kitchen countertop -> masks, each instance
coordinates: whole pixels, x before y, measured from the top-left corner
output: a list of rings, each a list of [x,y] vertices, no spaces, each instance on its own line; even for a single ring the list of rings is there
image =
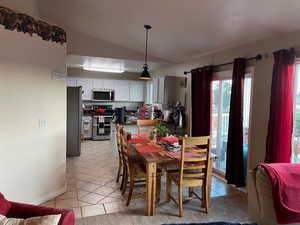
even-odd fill
[[[123,124],[121,125],[137,125],[137,120],[131,120],[127,121]],[[114,122],[113,122],[113,123],[117,124]],[[161,118],[160,120],[162,121]]]
[[[123,124],[120,125],[137,125],[137,122],[135,121],[127,121]],[[118,123],[114,122],[112,122],[116,125]]]

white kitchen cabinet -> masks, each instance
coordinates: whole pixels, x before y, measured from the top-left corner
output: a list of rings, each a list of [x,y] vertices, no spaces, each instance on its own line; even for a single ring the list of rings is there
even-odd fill
[[[158,91],[157,102],[163,104],[164,102],[165,90],[164,85],[165,77],[159,77],[158,80]]]
[[[130,101],[137,102],[143,102],[145,101],[144,97],[145,87],[145,83],[142,81],[130,81]]]
[[[82,96],[82,100],[92,100],[92,94],[93,84],[93,80],[91,79],[83,79],[79,78],[78,80],[77,78],[77,86],[82,86],[82,90],[83,92]]]
[[[152,98],[152,103],[157,103],[158,101],[158,94],[159,86],[158,88],[159,84],[159,81],[158,77],[154,77],[156,78],[153,78],[152,82],[153,86],[153,95],[151,96]]]
[[[94,79],[93,82],[93,88],[108,89],[115,89],[114,80],[106,79]]]
[[[115,101],[130,101],[130,81],[126,80],[116,80],[115,83],[114,87],[115,93]]]
[[[67,87],[76,87],[77,85],[77,79],[75,78],[70,78],[68,77],[66,81],[67,85]]]

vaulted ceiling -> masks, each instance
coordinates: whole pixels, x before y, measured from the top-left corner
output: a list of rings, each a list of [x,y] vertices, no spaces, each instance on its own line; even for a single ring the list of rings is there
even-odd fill
[[[143,24],[151,24],[153,28],[150,33],[150,55],[155,57],[156,61],[176,62],[182,62],[196,55],[226,47],[233,46],[268,37],[300,29],[300,0],[294,0],[285,1],[279,0],[165,0],[45,0],[37,1],[41,17],[62,26],[97,40],[101,40],[136,53],[143,57],[145,36]]]

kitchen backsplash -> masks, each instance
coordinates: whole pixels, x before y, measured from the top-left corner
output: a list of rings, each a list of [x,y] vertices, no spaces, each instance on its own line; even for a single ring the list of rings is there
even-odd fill
[[[126,107],[129,110],[136,110],[138,106],[142,104],[143,103],[133,102],[95,102],[87,101],[83,101],[83,104],[88,105],[112,105],[114,110],[114,108]]]

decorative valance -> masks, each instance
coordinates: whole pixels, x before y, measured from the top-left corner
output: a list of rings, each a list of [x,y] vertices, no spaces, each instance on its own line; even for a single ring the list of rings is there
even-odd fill
[[[40,20],[36,20],[30,16],[26,15],[27,14],[18,13],[8,8],[7,8],[0,6],[0,24],[2,24],[3,25],[5,29],[12,30],[10,31],[16,30],[19,32],[28,33],[32,36],[34,33],[41,37],[43,40],[56,42],[61,44],[66,43],[66,34],[65,30],[57,26],[53,25],[51,25],[45,22]]]

